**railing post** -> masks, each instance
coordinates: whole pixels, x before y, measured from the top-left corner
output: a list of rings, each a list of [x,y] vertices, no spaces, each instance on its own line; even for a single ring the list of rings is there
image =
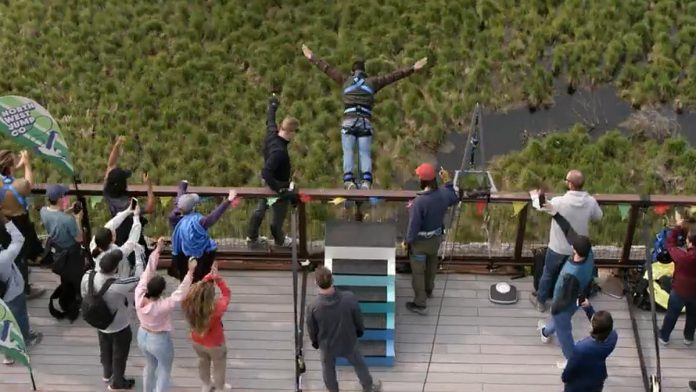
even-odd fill
[[[524,239],[526,228],[527,218],[528,220],[529,203],[527,203],[518,215],[518,224],[515,244],[514,253],[513,257],[515,261],[521,260],[522,252],[524,243]]]
[[[307,243],[307,228],[306,209],[304,203],[298,203],[298,215],[299,247],[299,257],[305,258],[309,258]]]
[[[622,251],[620,262],[628,262],[630,258],[630,253],[632,245],[635,232],[636,226],[638,220],[640,209],[637,205],[633,204],[631,207],[627,229],[627,231]]]

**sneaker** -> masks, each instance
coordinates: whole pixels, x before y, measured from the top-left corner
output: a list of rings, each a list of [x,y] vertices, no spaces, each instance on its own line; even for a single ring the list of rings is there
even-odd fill
[[[15,364],[15,360],[7,357],[4,357],[3,362],[4,365],[10,366]]]
[[[406,303],[406,307],[409,311],[422,315],[427,315],[427,307],[425,306],[421,306],[417,305],[413,302],[408,302]]]
[[[40,297],[46,292],[46,288],[30,287],[30,291],[27,295],[27,299],[30,300],[35,299]]]
[[[431,291],[427,291],[426,289],[426,294],[427,298],[432,298],[432,296],[433,292]]]
[[[108,390],[110,391],[126,391],[131,390],[134,388],[135,384],[135,380],[133,379],[125,379],[123,385],[119,386],[108,385]]]
[[[286,236],[282,244],[276,244],[277,246],[284,247],[291,247],[293,243],[293,239],[291,237],[287,236]]]
[[[362,181],[360,187],[361,190],[367,190],[371,189],[371,183],[368,181]]]
[[[688,384],[689,387],[691,391],[692,391],[696,392],[696,381],[689,381]]]
[[[373,384],[370,390],[370,392],[381,392],[382,390],[382,384],[381,380],[377,380],[376,382],[373,382]]]
[[[36,332],[32,330],[30,330],[29,338],[26,344],[29,348],[30,347],[37,345],[42,341],[43,335],[41,332]]]
[[[357,186],[356,185],[353,181],[345,181],[344,184],[344,188],[347,190],[351,190],[356,189]]]
[[[111,379],[111,377],[102,377],[102,381],[105,383],[109,383]]]
[[[693,343],[693,339],[688,339],[684,338],[684,342],[683,340],[684,345],[689,346],[691,346]]]
[[[535,294],[530,292],[529,299],[532,304],[538,311],[542,313],[546,311],[546,305],[543,303],[539,303],[537,298]]]
[[[545,328],[545,321],[543,320],[539,320],[537,325],[537,329],[539,332],[542,343],[546,344],[550,342],[551,338],[551,336],[545,336],[543,332]]]
[[[658,340],[662,346],[667,346],[669,344],[669,340],[665,340],[661,337],[658,337]]]
[[[266,236],[260,236],[255,239],[251,239],[250,237],[246,237],[246,242],[248,246],[254,246],[263,245],[267,244],[268,240]]]
[[[564,370],[567,364],[567,360],[563,359],[556,362],[556,367],[559,369]]]

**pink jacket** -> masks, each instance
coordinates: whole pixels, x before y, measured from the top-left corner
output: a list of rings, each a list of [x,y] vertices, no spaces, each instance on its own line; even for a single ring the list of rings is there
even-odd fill
[[[157,332],[172,331],[173,328],[171,319],[171,315],[176,305],[181,301],[188,290],[192,282],[192,272],[190,271],[174,292],[168,297],[161,297],[155,301],[145,298],[147,284],[151,278],[155,275],[160,254],[160,249],[155,249],[150,256],[147,266],[141,276],[138,284],[135,290],[135,305],[138,318],[142,327],[150,331]]]

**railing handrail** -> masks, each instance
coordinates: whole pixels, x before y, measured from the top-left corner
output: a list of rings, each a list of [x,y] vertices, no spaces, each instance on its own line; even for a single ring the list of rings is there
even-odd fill
[[[381,189],[359,190],[330,189],[320,188],[308,188],[299,190],[314,200],[328,201],[338,197],[354,199],[361,199],[378,198],[387,201],[408,201],[416,197],[418,191],[408,190],[385,190]],[[687,206],[696,205],[696,196],[678,195],[650,195],[628,194],[594,194],[595,199],[601,204],[619,204],[642,205],[672,205]],[[272,197],[276,195],[273,191],[265,187],[227,187],[189,186],[187,191],[197,193],[202,196],[226,196],[231,188],[234,188],[240,197]],[[530,201],[529,193],[524,192],[499,192],[491,194],[489,201],[493,203],[508,203],[518,201]],[[82,194],[86,196],[102,195],[103,185],[91,183],[78,185]],[[159,197],[176,196],[178,186],[158,185],[153,187],[154,194]],[[128,192],[135,196],[146,196],[147,187],[143,185],[128,185]],[[35,184],[32,190],[33,194],[44,194],[47,184]],[[74,186],[70,185],[70,195],[75,193]],[[463,200],[470,203],[478,199],[473,198]],[[549,193],[548,196],[559,195]]]

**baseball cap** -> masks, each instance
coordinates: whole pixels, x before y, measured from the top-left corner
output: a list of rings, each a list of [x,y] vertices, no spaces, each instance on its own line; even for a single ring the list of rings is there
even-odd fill
[[[46,196],[50,202],[56,202],[68,193],[69,188],[61,184],[51,184],[46,189]]]
[[[423,181],[433,181],[436,177],[436,173],[435,169],[433,165],[429,163],[424,163],[416,168],[415,172],[419,179]]]

